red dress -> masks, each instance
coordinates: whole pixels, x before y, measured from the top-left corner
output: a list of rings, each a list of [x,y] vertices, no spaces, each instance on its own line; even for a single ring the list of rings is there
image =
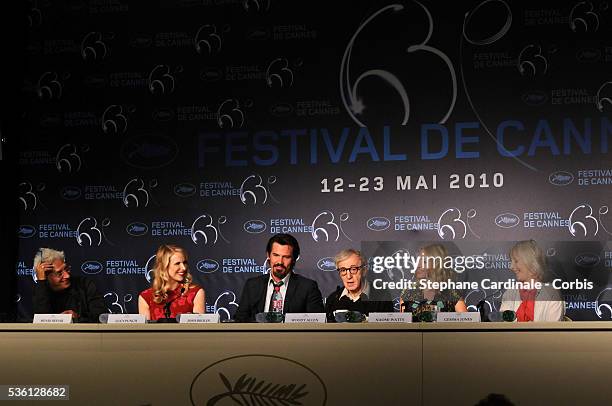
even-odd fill
[[[175,290],[167,292],[168,297],[166,301],[159,303],[154,303],[154,296],[152,288],[149,288],[141,292],[140,294],[147,303],[149,307],[151,321],[166,317],[164,309],[167,303],[170,303],[170,317],[173,318],[182,313],[193,313],[194,301],[197,292],[203,288],[198,285],[192,284],[186,294],[181,295],[182,286],[177,287]]]

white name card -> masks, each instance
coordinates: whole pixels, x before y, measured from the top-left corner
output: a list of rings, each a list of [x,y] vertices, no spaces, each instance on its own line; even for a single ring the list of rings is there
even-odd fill
[[[412,313],[387,312],[369,312],[368,322],[381,323],[385,323],[389,322],[394,323],[412,323]]]
[[[144,324],[146,321],[144,315],[140,314],[109,314],[107,324]]]
[[[179,323],[219,323],[220,319],[219,314],[180,314],[178,319]]]
[[[326,313],[285,313],[285,323],[326,323]]]
[[[480,314],[477,312],[437,312],[437,322],[480,322]]]
[[[72,323],[72,314],[35,314],[33,319],[33,323],[36,324],[40,323],[45,324],[53,323],[54,324],[67,324]]]

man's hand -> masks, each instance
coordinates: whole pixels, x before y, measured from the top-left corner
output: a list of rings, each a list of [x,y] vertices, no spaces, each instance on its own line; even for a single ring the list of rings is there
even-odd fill
[[[41,262],[36,268],[36,272],[37,280],[46,280],[47,278],[47,274],[50,272],[54,271],[53,265],[51,263],[47,262]]]

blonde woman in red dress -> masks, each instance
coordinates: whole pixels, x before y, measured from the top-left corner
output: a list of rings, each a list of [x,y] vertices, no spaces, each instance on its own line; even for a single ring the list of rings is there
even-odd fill
[[[157,249],[154,271],[154,276],[151,287],[140,293],[138,305],[139,313],[145,315],[147,320],[157,320],[161,318],[175,318],[178,314],[187,313],[205,313],[205,291],[201,286],[192,283],[192,276],[189,272],[186,251],[181,247],[174,245],[162,245]]]

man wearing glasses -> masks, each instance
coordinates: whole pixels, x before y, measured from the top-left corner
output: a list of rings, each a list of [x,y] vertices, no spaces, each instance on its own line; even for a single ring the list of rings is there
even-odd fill
[[[338,253],[334,258],[339,276],[343,283],[343,286],[339,286],[326,300],[325,309],[328,321],[333,323],[335,320],[334,312],[341,310],[355,311],[367,316],[371,312],[394,312],[393,304],[389,295],[384,292],[381,294],[375,295],[366,279],[367,268],[367,264],[360,251],[353,249],[347,249]]]
[[[33,295],[33,308],[34,314],[54,314],[58,313],[71,314],[75,322],[98,322],[99,315],[107,311],[103,298],[97,290],[93,282],[89,279],[71,276],[70,267],[65,261],[64,252],[48,248],[40,248],[34,258],[34,270],[36,274],[37,281],[34,286]]]

